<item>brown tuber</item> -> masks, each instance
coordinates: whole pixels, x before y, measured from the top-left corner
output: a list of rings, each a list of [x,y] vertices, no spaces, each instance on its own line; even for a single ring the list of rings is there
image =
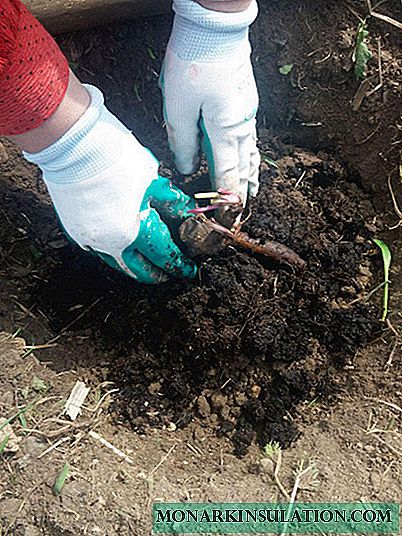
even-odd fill
[[[231,244],[241,248],[269,258],[281,264],[287,265],[300,272],[306,268],[306,262],[290,248],[276,241],[268,241],[264,243],[249,237],[246,233],[239,230],[235,227],[231,230],[206,217],[202,214],[197,214],[196,216],[186,219],[179,228],[179,234],[182,241],[187,246],[188,254],[192,257],[215,254],[220,251],[229,244]]]

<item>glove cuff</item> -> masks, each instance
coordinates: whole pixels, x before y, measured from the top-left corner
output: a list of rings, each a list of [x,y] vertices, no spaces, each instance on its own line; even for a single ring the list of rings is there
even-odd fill
[[[38,165],[43,171],[45,181],[57,184],[75,183],[100,174],[118,161],[124,147],[122,134],[127,136],[127,141],[132,143],[133,137],[130,131],[111,114],[104,105],[104,98],[102,92],[94,86],[85,85],[91,97],[91,104],[81,117],[62,137],[46,149],[34,154],[24,152],[24,157],[29,161]]]
[[[229,13],[213,11],[203,7],[195,1],[183,0],[174,0],[173,9],[176,14],[168,47],[182,60],[191,61],[208,61],[227,60],[241,53],[250,53],[249,34],[249,26],[256,19],[258,12],[257,0],[253,0],[247,10],[235,13]]]

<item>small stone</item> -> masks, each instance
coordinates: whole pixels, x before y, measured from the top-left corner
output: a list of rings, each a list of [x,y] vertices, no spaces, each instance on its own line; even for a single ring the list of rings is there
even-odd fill
[[[368,444],[364,446],[364,450],[367,452],[371,453],[375,451],[376,450],[374,446],[369,444]]]
[[[203,442],[206,440],[207,436],[205,432],[202,428],[198,427],[196,427],[193,432],[193,436],[195,440],[199,442]]]
[[[370,475],[370,481],[372,485],[373,489],[376,493],[380,492],[383,486],[383,480],[382,476],[379,472],[375,471],[373,471]]]
[[[26,536],[40,536],[40,534],[39,530],[35,527],[31,525],[29,525],[24,528],[24,532],[23,535]]]
[[[345,286],[341,288],[341,291],[346,294],[352,295],[356,294],[356,290],[353,286],[349,285],[350,286]]]
[[[0,405],[3,406],[8,406],[12,407],[14,402],[14,396],[12,392],[10,391],[0,394]]]
[[[258,398],[261,392],[261,387],[258,385],[253,385],[251,389],[252,394],[253,398]]]
[[[159,382],[153,382],[155,383],[151,383],[148,387],[148,392],[153,395],[157,394],[160,391],[161,387],[161,383]]]
[[[177,427],[175,423],[171,422],[167,425],[167,429],[169,432],[173,432],[176,431]]]
[[[206,398],[202,395],[198,397],[197,402],[197,408],[200,415],[205,418],[210,416],[211,412],[211,408]]]
[[[47,446],[45,441],[41,438],[40,437],[36,437],[32,435],[32,436],[27,437],[25,441],[24,442],[24,450],[26,451],[33,457],[40,455]]]
[[[217,414],[213,413],[212,415],[211,413],[210,420],[209,418],[211,425],[211,426],[216,425],[218,423],[219,419]]]
[[[226,405],[227,403],[227,397],[219,393],[213,393],[211,397],[211,402],[213,409],[219,413]]]
[[[17,437],[10,423],[5,426],[5,427],[0,430],[0,446],[4,443],[4,447],[3,452],[6,453],[14,454],[19,451],[19,444],[21,440],[21,437]],[[3,417],[0,421],[0,426],[6,421]]]
[[[220,415],[222,419],[228,420],[230,416],[230,408],[229,406],[225,406],[220,409]]]
[[[268,458],[262,458],[259,463],[258,468],[259,473],[273,475],[275,469],[275,465],[272,459]]]
[[[235,401],[237,405],[242,406],[247,402],[247,397],[245,393],[237,393],[235,396]]]

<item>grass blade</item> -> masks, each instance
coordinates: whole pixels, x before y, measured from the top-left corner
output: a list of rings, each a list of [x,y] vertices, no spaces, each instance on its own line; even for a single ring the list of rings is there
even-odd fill
[[[261,160],[264,162],[277,169],[279,168],[278,164],[271,158],[267,155],[265,153],[261,152]]]
[[[18,418],[27,411],[33,406],[33,403],[30,403],[25,407],[20,410],[12,416],[4,421],[4,422],[0,424],[0,431],[17,418]]]
[[[389,273],[392,260],[391,252],[387,244],[381,240],[377,239],[373,239],[373,241],[380,249],[382,254],[384,275],[384,281],[383,304],[383,311],[381,321],[385,321],[387,317],[388,313],[389,297]]]
[[[53,487],[53,494],[56,496],[60,496],[61,493],[64,486],[69,473],[69,464],[66,462],[63,467],[61,471],[57,477]]]
[[[0,456],[2,455],[7,445],[10,438],[10,435],[6,435],[3,440],[0,444]]]

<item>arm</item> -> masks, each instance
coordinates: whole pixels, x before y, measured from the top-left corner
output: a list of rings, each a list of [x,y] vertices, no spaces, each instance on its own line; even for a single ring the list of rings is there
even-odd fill
[[[168,228],[160,216],[178,224],[187,216],[188,209],[192,207],[191,200],[166,179],[158,176],[158,163],[153,155],[139,143],[129,130],[105,107],[102,93],[94,86],[83,86],[69,70],[67,61],[52,38],[18,0],[0,0],[0,133],[15,141],[24,151],[25,158],[39,166],[60,220],[66,233],[81,248],[96,254],[112,267],[143,283],[159,283],[170,277],[193,277],[197,271],[195,265],[185,257],[173,241]]]
[[[86,89],[79,81],[70,69],[68,84],[65,94],[61,102],[52,115],[48,118],[44,120],[42,124],[35,128],[26,132],[20,134],[7,136],[8,138],[21,148],[24,152],[33,153],[40,152],[51,145],[65,134],[79,119],[85,112],[89,106],[91,101],[89,93]]]
[[[197,0],[200,5],[207,9],[217,11],[226,12],[230,13],[243,11],[247,9],[251,3],[251,0]]]

